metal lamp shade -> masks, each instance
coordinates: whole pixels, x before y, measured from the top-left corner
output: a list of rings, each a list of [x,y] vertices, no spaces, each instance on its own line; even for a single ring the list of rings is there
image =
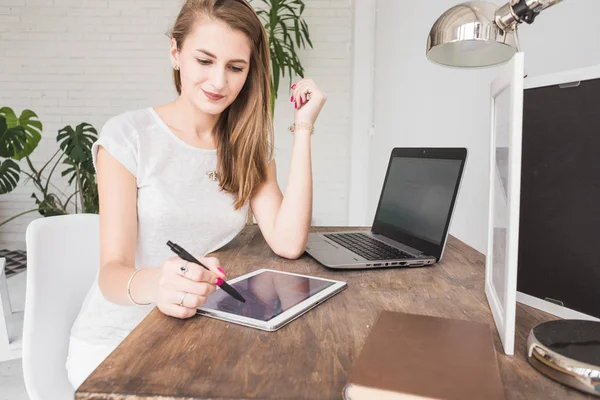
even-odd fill
[[[427,43],[427,58],[434,63],[449,66],[465,68],[485,67],[500,64],[506,62],[518,51],[516,31],[505,32],[494,23],[495,11],[499,8],[495,4],[483,1],[473,1],[459,4],[449,9],[437,19],[430,31]]]

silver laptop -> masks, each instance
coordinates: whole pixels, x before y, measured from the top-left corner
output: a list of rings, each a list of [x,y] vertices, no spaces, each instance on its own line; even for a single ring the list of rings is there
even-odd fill
[[[372,226],[371,231],[313,233],[309,234],[306,253],[328,268],[369,268],[405,266],[410,267],[431,265],[441,261],[455,204],[459,190],[467,155],[467,148],[393,148]]]

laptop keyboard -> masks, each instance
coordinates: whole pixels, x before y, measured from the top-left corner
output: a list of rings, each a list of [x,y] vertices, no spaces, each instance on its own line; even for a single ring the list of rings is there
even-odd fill
[[[380,260],[403,259],[411,259],[415,257],[411,255],[362,233],[335,233],[331,234],[324,234],[325,237],[337,243],[363,257],[368,260]]]

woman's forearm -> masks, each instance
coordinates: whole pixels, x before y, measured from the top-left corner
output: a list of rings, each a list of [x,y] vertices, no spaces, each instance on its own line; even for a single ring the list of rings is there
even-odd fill
[[[122,305],[133,305],[127,294],[127,284],[134,271],[132,267],[119,262],[111,262],[101,266],[99,277],[99,287],[104,297],[110,302]],[[131,282],[130,289],[131,297],[138,303],[152,303],[155,301],[154,297],[157,291],[157,284],[160,273],[160,268],[144,268],[136,274]]]
[[[274,228],[278,251],[279,255],[289,258],[297,258],[302,254],[305,248],[311,223],[313,194],[312,181],[311,152],[311,132],[303,127],[294,132],[294,143],[292,152],[288,182],[281,205],[276,218]]]

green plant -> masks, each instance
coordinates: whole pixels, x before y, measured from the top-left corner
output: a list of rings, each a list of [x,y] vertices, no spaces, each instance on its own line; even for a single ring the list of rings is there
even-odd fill
[[[271,113],[274,114],[274,106],[279,87],[280,79],[286,76],[286,69],[290,80],[290,85],[294,73],[300,77],[304,77],[304,69],[297,54],[297,48],[305,48],[307,43],[312,48],[308,27],[302,16],[305,6],[303,0],[258,0],[263,4],[256,11],[267,33],[269,43],[272,68],[271,97]]]
[[[80,124],[74,129],[69,125],[60,130],[57,139],[65,156],[64,164],[69,167],[62,172],[62,176],[70,175],[68,182],[70,186],[75,180],[76,184],[76,191],[73,195],[79,195],[82,212],[87,213],[98,213],[99,210],[97,186],[91,150],[92,145],[96,141],[98,136],[95,128],[91,125],[85,122]],[[75,205],[77,213],[77,201]]]
[[[59,130],[57,137],[59,148],[41,168],[37,171],[29,156],[35,147],[34,145],[28,153],[24,152],[22,157],[26,160],[30,172],[18,169],[29,178],[39,193],[33,193],[31,197],[35,199],[36,208],[31,209],[14,216],[0,223],[1,226],[22,215],[37,211],[44,216],[51,216],[68,214],[70,208],[74,208],[74,212],[98,213],[98,195],[91,153],[91,146],[97,138],[97,132],[93,126],[85,122],[78,125],[75,129],[70,126],[66,126]],[[6,121],[12,121],[12,127],[26,125],[17,131],[28,132],[27,127],[33,126],[39,134],[36,145],[41,137],[42,125],[32,111],[26,110],[21,114],[29,118],[24,119],[28,124],[15,125],[14,118],[9,118],[15,114],[9,107],[1,108],[0,112],[5,111],[0,116],[9,115]],[[52,176],[61,161],[66,167],[62,172],[63,177],[68,176],[68,185],[76,184],[73,194],[67,195],[56,186],[51,183]],[[16,170],[13,165],[9,163],[10,171],[6,175],[6,180],[4,173],[0,174],[0,182],[6,182],[12,191],[19,179],[15,177]],[[32,140],[36,139],[35,135],[31,134]],[[0,118],[0,132],[2,127],[2,122]],[[4,142],[0,143],[4,150]],[[23,134],[17,134],[21,139]],[[29,150],[25,144],[24,149]],[[53,190],[59,192],[57,195]]]
[[[42,124],[37,118],[36,114],[30,110],[24,110],[18,118],[12,109],[8,107],[4,107],[0,109],[0,157],[4,158],[0,164],[0,195],[8,193],[15,189],[20,179],[21,170],[19,164],[14,160],[18,161],[29,156],[37,146],[41,139]]]

